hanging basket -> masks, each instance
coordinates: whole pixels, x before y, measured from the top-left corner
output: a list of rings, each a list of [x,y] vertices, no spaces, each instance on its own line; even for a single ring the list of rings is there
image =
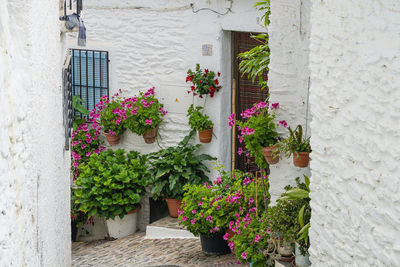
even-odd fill
[[[198,132],[199,136],[199,139],[201,143],[210,143],[212,139],[212,137],[213,127],[210,128],[212,129],[203,130]]]
[[[106,138],[108,142],[110,145],[111,146],[119,144],[120,140],[120,136],[118,135],[111,135],[107,133],[105,133]]]
[[[144,140],[146,144],[151,144],[155,142],[157,134],[157,130],[159,129],[155,128],[151,130],[144,133],[143,136]]]
[[[273,165],[279,162],[279,155],[274,155],[272,151],[276,149],[276,146],[272,146],[268,147],[264,147],[262,150],[262,152],[265,158],[268,163],[268,164]]]
[[[308,166],[309,162],[309,152],[296,152],[298,153],[293,153],[293,164],[297,167],[304,168]]]

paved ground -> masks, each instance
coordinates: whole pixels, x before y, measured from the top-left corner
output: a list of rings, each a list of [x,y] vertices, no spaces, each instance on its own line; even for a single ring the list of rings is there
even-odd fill
[[[141,232],[130,236],[112,241],[78,242],[73,243],[72,248],[72,266],[94,266],[99,267],[106,266],[115,267],[119,266],[140,267],[156,267],[154,266],[173,267],[199,266],[220,267],[237,266],[237,260],[233,254],[221,256],[208,256],[203,253],[201,249],[200,240],[196,239],[155,239],[157,240],[144,239],[145,232]]]

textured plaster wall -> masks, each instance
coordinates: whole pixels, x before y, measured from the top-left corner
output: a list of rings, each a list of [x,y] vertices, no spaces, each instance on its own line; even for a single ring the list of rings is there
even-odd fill
[[[286,120],[289,126],[293,129],[299,124],[303,125],[303,130],[307,132],[307,137],[311,136],[309,127],[310,117],[307,113],[307,101],[309,82],[308,57],[309,51],[309,36],[310,26],[309,17],[310,1],[306,0],[271,0],[271,23],[268,31],[270,35],[269,43],[271,52],[269,70],[269,84],[271,102],[280,102],[280,108],[278,115],[278,120]],[[295,184],[295,177],[303,177],[303,174],[309,175],[309,168],[298,168],[294,166],[291,157],[289,159],[283,158],[278,164],[270,166],[270,187],[271,199],[274,201],[278,198],[287,184]],[[288,135],[288,131],[281,126],[279,131],[282,136]]]
[[[399,190],[400,166],[400,59],[400,2],[396,0],[372,1],[359,1],[337,0],[335,1],[314,1],[311,10],[311,50],[310,54],[311,86],[310,97],[312,116],[311,128],[312,134],[313,160],[311,164],[312,177],[311,182],[312,215],[310,232],[311,244],[310,254],[313,266],[399,266],[400,254],[400,197]]]
[[[230,31],[247,31],[260,32],[266,29],[258,23],[261,15],[253,6],[256,0],[233,0],[232,12],[225,15],[219,15],[209,10],[205,10],[194,13],[189,5],[194,2],[194,9],[209,8],[223,14],[231,3],[225,0],[211,1],[194,1],[182,0],[172,1],[160,0],[154,1],[86,0],[84,18],[87,30],[87,49],[102,49],[110,52],[110,67],[111,95],[121,87],[127,96],[156,85],[156,93],[169,111],[160,128],[160,147],[175,146],[189,131],[186,112],[193,99],[187,92],[190,88],[185,82],[187,69],[194,69],[196,63],[200,63],[202,67],[221,72],[222,90],[212,99],[208,98],[205,110],[215,123],[213,142],[202,146],[200,152],[210,154],[216,157],[227,167],[231,167],[231,135],[227,119],[231,112],[231,40]],[[143,138],[127,131],[122,137],[119,147],[129,150],[134,149],[146,154],[160,149],[157,144],[149,145],[144,143]],[[202,56],[202,44],[211,44],[213,48],[212,56]],[[76,47],[76,34],[69,34],[69,47]],[[142,214],[148,210],[147,204],[142,203]],[[217,173],[213,172],[209,177],[214,180]],[[194,100],[198,104],[202,106],[205,102]],[[142,230],[144,224],[140,223]]]
[[[54,1],[0,1],[0,113],[0,190],[0,266],[70,266],[69,183],[69,154],[63,151],[63,139],[61,89],[61,56],[58,19],[58,3]]]

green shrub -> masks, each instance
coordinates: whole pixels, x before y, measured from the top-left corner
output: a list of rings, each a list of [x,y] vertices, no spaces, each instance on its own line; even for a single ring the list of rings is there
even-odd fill
[[[142,196],[145,194],[145,187],[148,183],[149,177],[146,164],[146,158],[135,151],[131,151],[127,155],[123,149],[119,149],[115,151],[109,149],[97,155],[98,154],[92,154],[87,162],[83,163],[79,168],[80,173],[76,181],[76,185],[80,188],[75,191],[77,199],[75,203],[80,204],[80,209],[90,216],[97,215],[106,219],[113,219],[117,216],[123,217],[129,212],[137,208]]]
[[[213,126],[213,122],[208,118],[210,117],[202,113],[203,107],[198,107],[194,108],[193,103],[189,108],[187,114],[189,118],[189,124],[191,128],[192,129],[200,131],[204,130],[208,130],[212,128]]]

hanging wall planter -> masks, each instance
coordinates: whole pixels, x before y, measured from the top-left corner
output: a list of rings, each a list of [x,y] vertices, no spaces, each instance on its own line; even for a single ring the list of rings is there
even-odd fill
[[[169,213],[172,218],[177,218],[179,217],[178,210],[180,208],[182,201],[181,199],[165,199],[166,203],[167,202]]]
[[[120,140],[120,136],[118,135],[111,135],[107,133],[105,133],[106,138],[108,142],[110,145],[111,146],[119,144]]]
[[[304,168],[308,166],[309,162],[309,152],[294,152],[293,155],[293,164],[297,167]]]
[[[273,165],[279,162],[279,155],[274,155],[273,152],[276,148],[276,146],[271,146],[269,147],[264,147],[262,150],[263,156],[264,154],[265,160],[269,163],[267,164]]]
[[[157,128],[155,128],[151,130],[144,133],[143,136],[144,139],[146,144],[151,144],[155,142],[157,134]]]
[[[199,135],[199,139],[201,143],[210,143],[212,139],[213,127],[211,127],[211,129],[199,131],[198,133]]]
[[[227,241],[223,239],[223,233],[218,233],[211,236],[212,237],[206,236],[201,234],[200,237],[202,249],[203,252],[209,255],[223,255],[228,254],[231,252],[229,247]]]

